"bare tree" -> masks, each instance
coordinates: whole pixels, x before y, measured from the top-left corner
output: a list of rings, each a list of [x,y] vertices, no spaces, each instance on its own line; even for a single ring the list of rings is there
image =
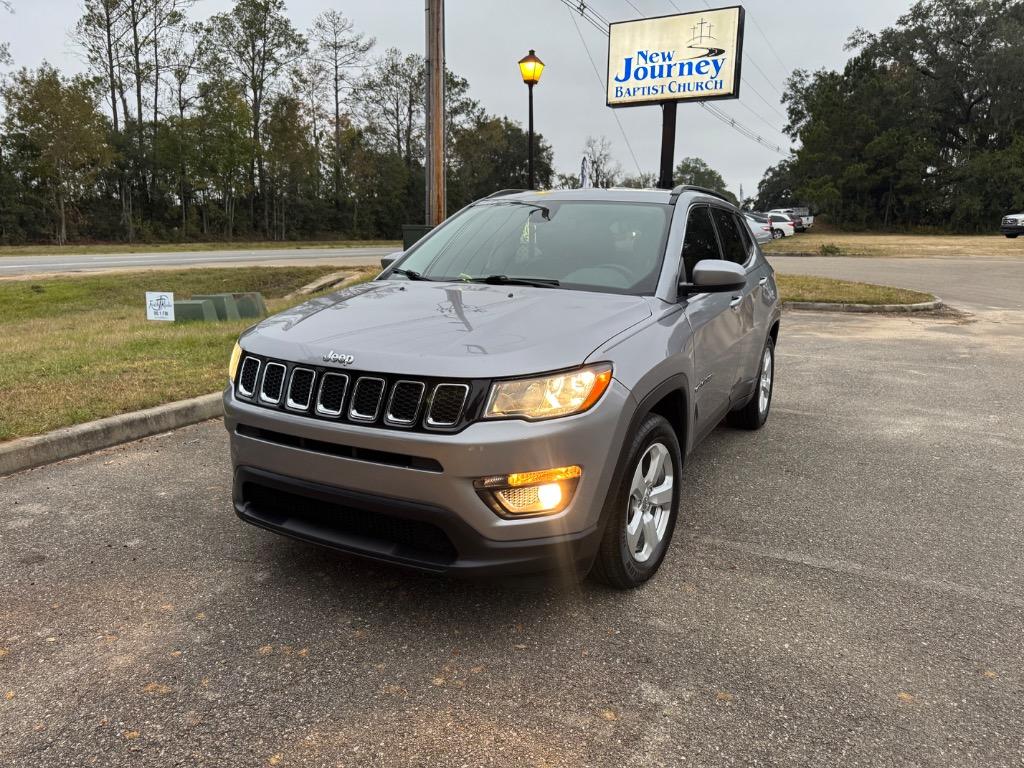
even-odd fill
[[[323,126],[326,120],[324,105],[329,89],[329,72],[326,64],[318,58],[308,57],[301,60],[292,72],[292,91],[301,98],[304,112],[303,116],[308,122],[315,160],[316,173],[314,179],[314,189],[316,196],[321,197],[322,140]],[[335,164],[335,168],[340,172],[340,165]]]
[[[12,60],[10,56],[8,43],[0,41],[0,65],[10,64]],[[13,14],[13,8],[9,0],[0,0],[0,8]]]
[[[86,59],[94,73],[102,80],[109,103],[115,140],[121,135],[121,117],[128,120],[128,110],[122,69],[124,58],[124,39],[129,30],[125,23],[126,6],[123,0],[85,0],[82,16],[76,26],[76,42],[83,49]],[[127,171],[122,167],[118,183],[118,194],[121,204],[121,218],[128,241],[134,240],[135,228],[132,194]]]
[[[257,176],[259,195],[262,201],[263,230],[266,235],[270,234],[269,209],[264,164],[264,144],[261,131],[268,91],[282,74],[307,51],[305,38],[296,30],[286,15],[283,0],[237,0],[231,11],[213,16],[208,23],[209,38],[215,55],[215,64],[237,78],[245,90],[251,118],[251,135],[254,155],[250,173],[250,185]],[[250,213],[256,226],[254,201],[250,198]]]
[[[408,168],[422,153],[424,94],[424,58],[416,54],[404,55],[397,48],[390,48],[375,62],[356,92],[362,117],[366,124],[368,132],[382,148],[402,158]]]
[[[367,55],[375,43],[374,38],[367,38],[361,33],[354,33],[353,23],[338,11],[331,9],[320,14],[314,21],[311,36],[317,46],[314,57],[326,67],[332,83],[334,113],[333,128],[333,173],[335,206],[341,205],[341,155],[342,133],[341,99],[343,90],[351,86],[350,73],[364,64]]]
[[[186,24],[186,11],[196,0],[150,0],[151,4],[149,39],[151,44],[153,96],[152,103],[153,126],[154,130],[159,122],[160,116],[159,106],[161,78],[163,71],[161,67],[161,54],[166,53],[169,59],[180,59],[180,55],[176,55],[176,44],[181,38],[175,34]]]
[[[605,137],[596,138],[590,135],[586,141],[584,148],[584,155],[587,160],[593,186],[603,188],[615,186],[621,173],[621,166],[611,157],[611,142]]]

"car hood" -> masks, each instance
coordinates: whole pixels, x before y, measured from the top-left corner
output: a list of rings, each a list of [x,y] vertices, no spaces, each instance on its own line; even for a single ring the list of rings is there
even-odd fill
[[[547,288],[388,280],[370,282],[307,302],[262,321],[243,335],[242,346],[247,351],[288,361],[323,365],[326,354],[352,355],[351,367],[357,370],[409,375],[469,378],[507,377],[559,369],[583,363],[591,352],[617,334],[651,316],[647,300],[642,297]]]

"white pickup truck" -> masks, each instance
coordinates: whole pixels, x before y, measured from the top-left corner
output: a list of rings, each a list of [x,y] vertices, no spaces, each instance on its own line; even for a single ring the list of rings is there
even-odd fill
[[[1024,233],[1024,212],[1017,214],[1006,215],[1002,220],[1000,230],[1007,238],[1014,239]]]

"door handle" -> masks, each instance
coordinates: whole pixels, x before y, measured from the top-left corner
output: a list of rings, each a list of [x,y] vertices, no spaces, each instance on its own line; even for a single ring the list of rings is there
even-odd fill
[[[760,286],[764,286],[766,285],[768,281],[768,277],[767,276],[760,278],[758,285]]]
[[[732,308],[738,307],[741,303],[743,299],[742,294],[741,296],[733,296],[729,306]]]

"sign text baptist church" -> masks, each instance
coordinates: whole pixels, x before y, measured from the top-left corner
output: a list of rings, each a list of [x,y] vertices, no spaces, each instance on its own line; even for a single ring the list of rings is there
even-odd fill
[[[608,106],[628,106],[682,100],[706,100],[738,97],[744,13],[740,6],[610,24],[607,87]]]

